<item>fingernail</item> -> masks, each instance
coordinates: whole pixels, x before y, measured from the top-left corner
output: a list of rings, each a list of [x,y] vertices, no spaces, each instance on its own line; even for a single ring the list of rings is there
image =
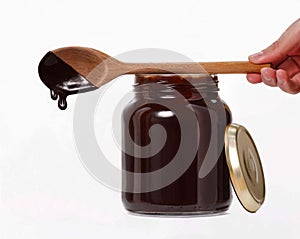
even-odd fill
[[[273,80],[270,78],[264,78],[265,81],[270,82]]]
[[[279,84],[283,84],[284,82],[284,80],[282,78],[278,77],[277,76],[277,81]]]
[[[259,52],[258,52],[249,56],[250,59],[256,60],[260,58],[262,55],[263,57],[263,52],[261,51]]]

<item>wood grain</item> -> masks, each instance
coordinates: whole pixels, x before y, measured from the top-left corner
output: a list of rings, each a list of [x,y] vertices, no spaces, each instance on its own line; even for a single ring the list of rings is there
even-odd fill
[[[207,73],[210,74],[237,74],[256,73],[260,73],[260,70],[265,67],[271,67],[271,64],[254,64],[250,62],[246,61],[231,61],[227,62],[208,62],[186,63],[185,62],[179,63],[144,63],[146,64],[140,63],[127,63],[134,69],[130,72],[131,74],[144,73],[164,73],[169,72],[185,74]]]
[[[77,47],[65,47],[67,48],[62,48],[52,51],[54,54],[70,66],[94,85],[98,87],[108,82],[121,75],[128,74],[162,74],[166,73],[187,74],[207,73],[208,74],[237,74],[256,73],[260,73],[260,70],[264,67],[271,67],[271,64],[254,64],[247,61],[210,62],[201,62],[195,63],[191,62],[159,63],[128,63],[122,62],[99,51],[91,48]]]

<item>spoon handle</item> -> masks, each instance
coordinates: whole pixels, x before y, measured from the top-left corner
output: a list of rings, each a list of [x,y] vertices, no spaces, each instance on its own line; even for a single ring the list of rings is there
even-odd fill
[[[230,62],[209,62],[199,63],[208,73],[213,74],[239,74],[256,73],[260,73],[261,69],[265,67],[271,67],[271,64],[256,64],[246,61],[234,61]]]
[[[174,63],[127,63],[130,67],[131,70],[127,74],[161,74],[165,73],[190,74],[204,73],[213,74],[237,74],[256,73],[260,73],[260,70],[264,67],[271,67],[271,64],[256,64],[246,61],[230,61],[226,62],[205,62],[191,63],[187,62],[179,63],[178,62]]]

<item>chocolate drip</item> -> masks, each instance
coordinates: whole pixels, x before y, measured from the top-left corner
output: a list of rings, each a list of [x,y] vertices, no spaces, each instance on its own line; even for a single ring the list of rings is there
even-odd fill
[[[66,99],[68,95],[82,93],[98,89],[88,81],[81,75],[76,71],[69,65],[59,58],[52,52],[48,52],[42,59],[39,65],[38,69],[40,78],[45,85],[50,89],[51,93],[51,98],[54,100],[60,99],[58,101],[58,105],[61,110],[67,109],[67,103]]]
[[[65,97],[61,95],[60,94],[58,102],[58,106],[61,110],[65,110],[67,108],[67,104],[66,97]]]
[[[58,95],[54,90],[50,90],[51,97],[53,100],[57,100],[58,96]]]

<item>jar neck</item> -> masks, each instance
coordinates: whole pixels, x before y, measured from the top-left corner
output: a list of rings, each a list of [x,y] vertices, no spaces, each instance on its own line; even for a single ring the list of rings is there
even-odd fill
[[[190,74],[188,75],[184,74],[180,75],[174,74],[139,74],[135,76],[134,91],[137,97],[152,99],[159,98],[175,98],[180,94],[184,97],[189,100],[196,100],[206,98],[217,98],[219,89],[218,86],[218,79],[216,75],[213,76],[205,74]]]

